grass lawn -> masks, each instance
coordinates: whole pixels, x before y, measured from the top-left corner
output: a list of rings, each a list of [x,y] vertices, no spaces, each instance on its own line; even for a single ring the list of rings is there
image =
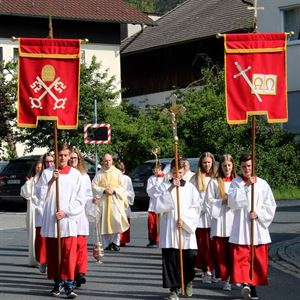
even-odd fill
[[[273,189],[274,196],[276,200],[291,200],[295,199],[300,200],[300,187],[292,186],[294,187],[286,187],[278,189]]]

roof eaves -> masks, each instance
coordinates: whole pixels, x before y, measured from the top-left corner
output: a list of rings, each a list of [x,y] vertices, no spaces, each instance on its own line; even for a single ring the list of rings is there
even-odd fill
[[[151,22],[146,22],[133,20],[105,19],[92,19],[73,17],[72,17],[51,16],[52,18],[53,20],[57,19],[64,20],[70,20],[81,21],[92,22],[109,23],[130,24],[138,25],[138,24],[150,26],[157,26],[156,22],[150,19]],[[0,16],[9,16],[24,17],[37,18],[41,18],[48,19],[50,16],[44,15],[39,15],[16,13],[0,13]]]
[[[179,45],[192,42],[199,41],[212,38],[217,38],[217,33],[213,34],[211,34],[206,36],[202,36],[197,38],[187,40],[183,40],[167,44],[162,44],[149,48],[144,48],[127,52],[122,52],[132,43],[136,39],[134,39],[127,44],[122,50],[121,48],[121,54],[122,56],[126,56],[133,55],[145,52],[147,52],[159,49],[167,48],[173,46]],[[230,31],[226,32],[226,34],[231,33],[239,33],[248,32],[254,28],[250,27],[249,28],[245,28],[237,29]]]

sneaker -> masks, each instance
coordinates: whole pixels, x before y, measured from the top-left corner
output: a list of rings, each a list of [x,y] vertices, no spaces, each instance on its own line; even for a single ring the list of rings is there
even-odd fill
[[[66,297],[72,299],[72,298],[76,298],[77,296],[77,295],[73,290],[73,289],[69,287],[65,287],[65,291]]]
[[[175,290],[176,291],[171,291],[169,297],[166,299],[171,300],[179,300],[178,292]]]
[[[211,279],[212,283],[216,283],[222,280],[220,279],[222,278],[217,278],[215,275],[215,271],[214,268],[211,272]]]
[[[211,274],[209,272],[205,272],[202,278],[202,282],[206,284],[210,284],[212,283]]]
[[[114,243],[112,243],[111,247],[113,251],[120,251],[120,246],[119,246]]]
[[[40,273],[44,273],[42,274],[46,273],[46,264],[41,264],[40,263],[39,268]]]
[[[150,242],[147,244],[147,248],[158,248],[159,247],[157,243]]]
[[[215,276],[211,276],[211,281],[212,283],[216,283],[222,280],[220,279],[222,278],[216,278]]]
[[[83,273],[80,273],[76,275],[75,280],[75,284],[76,288],[80,288],[82,284],[85,284],[86,282],[86,278],[85,278]]]
[[[186,296],[188,297],[192,297],[193,293],[192,281],[191,283],[190,281],[186,286],[185,291]]]
[[[251,290],[250,294],[251,298],[249,299],[254,300],[259,300],[259,297],[257,295],[255,286],[250,285],[250,290]]]
[[[225,291],[231,291],[231,284],[227,281],[225,281],[225,282],[222,289]]]
[[[53,288],[50,293],[51,295],[55,297],[59,297],[61,292],[63,288],[59,283],[55,283]]]
[[[107,250],[111,251],[112,249],[112,244],[110,244],[103,250]]]
[[[251,291],[250,286],[246,284],[247,285],[244,285],[241,291],[241,294],[244,299],[247,300],[251,299],[250,297],[250,293]]]

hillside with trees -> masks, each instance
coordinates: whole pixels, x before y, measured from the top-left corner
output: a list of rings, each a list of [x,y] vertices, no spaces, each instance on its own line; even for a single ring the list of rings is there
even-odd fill
[[[184,2],[186,0],[127,0],[130,4],[134,6],[138,9],[144,12],[151,13],[158,13],[163,14],[169,11],[178,5]]]

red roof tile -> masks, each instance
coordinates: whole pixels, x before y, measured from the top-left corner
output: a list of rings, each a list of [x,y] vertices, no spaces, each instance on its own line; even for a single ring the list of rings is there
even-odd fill
[[[28,16],[41,17],[47,17],[51,14],[53,18],[93,21],[104,22],[142,24],[151,25],[155,25],[155,22],[150,19],[147,15],[139,11],[131,6],[126,2],[122,0],[2,0],[0,3],[0,15]]]

